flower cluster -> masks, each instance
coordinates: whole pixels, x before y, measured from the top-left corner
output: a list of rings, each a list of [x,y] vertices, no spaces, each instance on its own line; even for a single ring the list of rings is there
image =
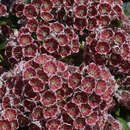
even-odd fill
[[[107,123],[111,124],[113,129],[121,129],[120,124],[115,120],[114,122],[109,120],[110,114],[109,116],[108,111],[114,107],[113,93],[117,90],[116,84],[114,78],[110,73],[106,67],[102,66],[97,66],[94,62],[86,66],[83,64],[79,67],[68,65],[58,60],[51,56],[46,54],[44,54],[35,56],[32,60],[26,61],[21,61],[15,68],[12,72],[5,72],[1,75],[1,79],[2,87],[1,86],[2,108],[1,116],[6,123],[7,119],[11,128],[12,121],[16,123],[15,127],[19,125],[21,127],[28,125],[31,130],[34,126],[39,130],[42,128],[59,129],[66,128],[71,130],[72,128],[77,129],[93,129],[97,128],[104,129]],[[0,126],[2,128],[4,124]],[[44,121],[44,124],[41,122]]]
[[[7,10],[5,5],[0,4],[0,18],[3,18],[7,15],[15,16],[17,19],[18,28],[11,28],[10,23],[12,21],[7,21],[7,25],[0,25],[0,34],[7,36],[6,42],[5,55],[11,66],[10,72],[1,67],[0,68],[0,130],[15,130],[21,127],[27,127],[31,130],[99,130],[104,130],[108,129],[115,130],[124,130],[121,124],[110,114],[117,102],[129,109],[130,99],[126,97],[130,94],[127,90],[119,90],[119,85],[128,89],[130,80],[129,76],[130,66],[129,60],[130,56],[129,50],[130,45],[129,30],[125,28],[129,22],[122,9],[122,0],[32,0],[29,2],[26,0],[18,0]],[[82,60],[81,64],[76,65],[70,60],[76,60]],[[122,27],[120,27],[115,24],[120,21],[124,22]],[[120,74],[121,78],[117,80],[115,77]],[[82,59],[79,58],[81,53],[83,53]],[[72,57],[76,54],[76,58]]]

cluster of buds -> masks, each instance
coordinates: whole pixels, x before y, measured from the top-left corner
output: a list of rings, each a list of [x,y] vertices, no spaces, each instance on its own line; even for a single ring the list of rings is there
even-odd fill
[[[1,30],[0,34],[7,35],[5,52],[7,59],[11,66],[10,72],[8,72],[2,68],[0,72],[0,130],[15,130],[21,127],[27,127],[31,130],[99,130],[104,130],[108,129],[115,130],[124,130],[121,124],[109,114],[116,104],[115,97],[120,104],[126,106],[129,110],[129,99],[124,104],[123,102],[130,93],[126,89],[124,92],[118,90],[118,86],[115,77],[117,74],[121,74],[123,78],[118,81],[119,84],[128,88],[130,79],[129,77],[130,65],[129,61],[130,55],[129,50],[130,45],[129,30],[124,28],[128,19],[126,18],[122,9],[122,0],[31,0],[29,3],[28,0],[16,0],[8,10],[10,14],[18,19],[19,28],[12,29],[9,24],[0,26]],[[68,58],[76,54],[78,59],[79,53],[83,53],[83,61],[78,67],[72,63],[64,62],[66,58]],[[5,5],[0,4],[0,18],[4,18],[8,13]],[[125,21],[122,28],[114,25],[114,21]],[[5,30],[8,30],[7,34]]]

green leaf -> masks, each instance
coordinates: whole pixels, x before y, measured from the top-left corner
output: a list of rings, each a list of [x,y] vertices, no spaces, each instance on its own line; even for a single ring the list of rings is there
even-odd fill
[[[118,110],[114,113],[118,116],[120,116],[120,108],[118,108]]]
[[[3,44],[0,44],[0,50],[6,49],[5,48],[5,43],[1,43]]]
[[[3,57],[0,53],[0,59],[3,60],[5,59]]]
[[[124,130],[130,130],[129,126],[128,126],[126,121],[123,119],[119,117],[117,119],[120,121],[123,126]]]
[[[7,23],[6,21],[0,21],[0,25],[3,25]]]

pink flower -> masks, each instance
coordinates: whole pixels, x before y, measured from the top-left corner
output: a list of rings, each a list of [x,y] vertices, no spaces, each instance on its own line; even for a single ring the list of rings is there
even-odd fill
[[[86,118],[78,117],[74,120],[73,126],[74,125],[76,129],[84,129],[86,124],[85,119]]]
[[[42,65],[49,61],[53,59],[52,57],[46,54],[40,54],[42,55],[35,56],[34,61],[35,62],[38,64]]]
[[[89,73],[92,77],[96,78],[99,77],[100,73],[100,68],[94,63],[90,63],[88,66],[88,75]]]
[[[48,12],[51,11],[53,4],[50,0],[42,0],[41,10],[44,11]]]
[[[55,33],[61,33],[62,32],[64,28],[62,24],[58,23],[52,23],[51,28]]]
[[[31,5],[33,4],[28,4],[30,5],[26,5],[24,8],[23,13],[28,19],[36,18],[38,14],[36,9],[35,6]]]
[[[48,61],[48,63],[47,61],[43,67],[44,72],[51,75],[54,74],[56,74],[57,70],[57,68],[54,62],[50,61]]]
[[[46,127],[50,129],[50,130],[54,130],[58,129],[58,128],[60,125],[60,120],[56,119],[49,119],[46,124]]]
[[[46,90],[42,95],[41,99],[41,103],[45,106],[47,106],[47,107],[54,104],[56,101],[56,96],[54,92],[50,90]]]
[[[44,48],[50,53],[51,53],[55,52],[58,48],[58,44],[57,40],[53,38],[50,38],[46,40],[44,44]]]
[[[61,78],[55,75],[56,76],[52,76],[49,80],[49,88],[53,91],[55,91],[61,88],[62,86],[62,82]]]
[[[7,14],[6,10],[7,12],[6,6],[2,4],[0,4],[0,17],[6,15]]]
[[[44,110],[43,115],[45,118],[54,118],[58,112],[58,108],[57,105],[53,105],[49,107],[48,107]]]
[[[83,91],[87,93],[88,93],[92,92],[95,87],[95,79],[93,77],[87,76],[82,80],[82,82],[81,83]]]
[[[63,46],[68,45],[69,41],[68,42],[68,38],[66,34],[59,34],[57,38],[58,41],[60,46]]]
[[[3,130],[11,130],[11,125],[9,121],[7,120],[0,120],[0,129]]]
[[[42,27],[38,27],[37,32],[36,32],[38,40],[42,41],[46,39],[47,37],[47,35],[48,37],[50,33],[50,29],[48,27],[44,26]]]
[[[100,15],[104,15],[105,14],[109,15],[112,9],[110,4],[104,3],[100,4],[99,5],[99,11]]]
[[[41,82],[43,81],[38,78],[33,78],[29,80],[29,83],[32,87],[35,93],[36,92],[40,92],[44,90],[45,86],[44,87],[45,83]]]
[[[16,110],[15,109],[7,108],[4,112],[4,118],[10,121],[15,120],[17,115]]]
[[[79,109],[77,105],[71,102],[68,102],[65,107],[65,109],[69,115],[73,117],[74,118],[78,116],[79,114]]]
[[[78,5],[80,6],[76,6],[75,9],[75,13],[76,17],[82,18],[86,16],[87,12],[87,9],[85,5]]]
[[[109,44],[106,42],[98,42],[96,46],[96,51],[101,54],[107,54],[110,50]]]
[[[95,92],[97,95],[101,95],[104,94],[107,88],[107,85],[105,81],[103,80],[98,80],[96,84],[96,87]]]
[[[49,21],[53,20],[53,15],[51,13],[47,12],[40,12],[40,17],[45,21]]]
[[[86,118],[86,123],[89,125],[94,125],[98,119],[98,117],[97,112],[93,112],[90,116]]]
[[[60,55],[63,57],[69,56],[71,53],[71,48],[68,46],[60,46],[59,49],[58,54],[59,52],[59,56]]]
[[[23,56],[28,57],[32,57],[36,56],[37,52],[37,46],[33,44],[31,44],[24,47],[26,48],[23,48]]]
[[[32,32],[36,32],[38,24],[37,20],[33,19],[32,19],[28,20],[28,21],[26,25],[28,29],[29,27],[29,31]]]
[[[23,79],[26,80],[30,79],[36,75],[35,69],[34,69],[31,67],[27,68],[26,68],[24,72],[23,70]]]
[[[31,44],[32,40],[32,37],[29,35],[27,34],[23,35],[25,34],[21,35],[20,36],[18,39],[19,43],[23,46],[25,46]]]
[[[69,86],[74,89],[75,88],[77,88],[81,83],[81,75],[78,73],[74,73],[70,75],[69,78]]]
[[[92,112],[92,111],[91,107],[87,104],[81,104],[80,107],[80,111],[82,116],[85,117],[91,114]]]

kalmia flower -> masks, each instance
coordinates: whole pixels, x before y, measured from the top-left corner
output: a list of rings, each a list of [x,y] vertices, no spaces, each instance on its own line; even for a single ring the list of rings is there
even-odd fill
[[[53,3],[49,0],[44,0],[42,1],[41,10],[44,11],[48,12],[52,9]]]
[[[113,117],[118,106],[123,106],[130,110],[130,104],[129,91],[128,93],[130,77],[129,76],[129,57],[130,59],[129,50],[129,21],[122,8],[122,0],[30,0],[32,1],[20,0],[6,3],[7,0],[1,0],[0,8],[0,15],[2,22],[0,28],[0,39],[2,36],[2,42],[6,43],[6,48],[1,50],[0,61],[3,65],[3,68],[0,67],[0,130],[14,130],[19,129],[22,127],[31,130],[39,130],[43,129],[56,130],[75,130],[79,129],[90,130],[104,130],[108,129],[113,130],[123,130],[123,128],[119,121]],[[5,56],[3,56],[3,52],[5,49]],[[9,65],[5,64],[9,61]]]
[[[0,17],[6,15],[7,14],[6,10],[7,12],[6,6],[0,3]]]
[[[25,6],[23,12],[24,15],[29,19],[36,18],[38,14],[36,9],[35,6],[31,5],[33,4],[28,4],[30,5]]]

